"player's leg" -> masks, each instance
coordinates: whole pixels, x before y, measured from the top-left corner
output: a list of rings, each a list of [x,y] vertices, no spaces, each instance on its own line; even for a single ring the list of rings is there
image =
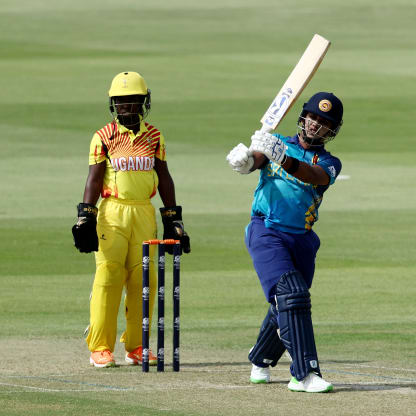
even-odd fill
[[[318,392],[324,392],[332,390],[332,385],[323,380],[321,376],[315,342],[311,316],[311,309],[310,294],[306,283],[299,271],[293,270],[282,275],[276,286],[276,298],[278,314],[278,321],[280,329],[280,337],[284,345],[292,358],[291,371],[293,377],[288,386],[289,389],[295,391]]]
[[[126,276],[126,271],[124,267],[128,244],[127,239],[123,232],[123,227],[118,225],[123,215],[116,203],[104,200],[100,206],[98,220],[97,230],[99,238],[99,250],[96,254],[96,270],[90,302],[90,324],[89,333],[86,340],[89,349],[92,353],[90,362],[97,367],[105,367],[114,365],[114,360],[111,356],[114,350],[117,328],[117,316],[123,288]]]
[[[320,240],[316,233],[311,230],[308,233],[290,236],[290,242],[292,258],[293,258],[294,269],[300,272],[308,288],[311,288],[315,269],[315,259],[320,246]]]
[[[270,305],[274,303],[274,292],[276,284],[283,273],[294,268],[291,254],[287,243],[283,235],[275,230],[266,228],[262,220],[253,219],[247,228],[245,241],[266,298]],[[277,332],[278,326],[277,320],[270,309],[264,320],[255,346],[251,352],[249,358],[253,364],[252,368],[251,381],[256,380],[267,382],[269,378],[269,366],[276,363],[284,351],[282,344]],[[271,360],[270,365],[262,359]]]
[[[154,207],[150,204],[145,205],[136,205],[131,207],[133,212],[132,235],[130,240],[126,265],[128,273],[126,284],[125,309],[126,323],[126,330],[121,339],[125,343],[126,355],[126,361],[132,364],[137,364],[141,362],[142,348],[142,266],[141,262],[142,258],[142,241],[156,238],[156,223]],[[149,284],[150,288],[149,299],[149,336],[150,336],[152,320],[157,288],[157,281],[154,258],[157,247],[151,244],[150,251]],[[157,359],[151,351],[149,351],[149,365],[156,365]]]
[[[250,379],[251,383],[266,383],[270,381],[270,375],[269,366],[274,367],[286,349],[279,337],[278,332],[277,314],[274,305],[271,305],[262,324],[256,343],[252,349],[250,350],[248,358],[252,363],[252,369]]]

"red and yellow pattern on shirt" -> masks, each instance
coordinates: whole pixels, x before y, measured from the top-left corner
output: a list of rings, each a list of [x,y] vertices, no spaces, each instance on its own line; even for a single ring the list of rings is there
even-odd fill
[[[158,178],[154,168],[155,158],[166,161],[166,153],[164,137],[154,126],[142,121],[139,131],[136,135],[130,130],[121,125],[116,121],[109,123],[94,134],[90,145],[89,164],[93,165],[106,161],[106,167],[103,186],[101,193],[102,198],[112,197],[129,200],[144,201],[153,197],[157,193]]]

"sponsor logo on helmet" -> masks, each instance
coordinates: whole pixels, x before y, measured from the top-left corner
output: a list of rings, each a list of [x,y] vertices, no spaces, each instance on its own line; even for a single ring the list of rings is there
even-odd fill
[[[321,100],[318,105],[319,109],[323,112],[329,112],[332,108],[332,104],[329,100],[325,99],[323,100]]]
[[[331,176],[334,177],[336,176],[336,170],[334,166],[331,166],[328,168]]]

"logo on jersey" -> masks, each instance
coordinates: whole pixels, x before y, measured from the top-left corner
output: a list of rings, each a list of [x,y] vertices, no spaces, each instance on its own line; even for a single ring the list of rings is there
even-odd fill
[[[154,157],[142,156],[138,156],[134,157],[131,156],[127,157],[123,157],[111,159],[111,165],[115,171],[149,171],[153,169],[155,161]]]
[[[329,112],[332,108],[332,104],[329,100],[325,99],[323,100],[321,100],[318,105],[319,109],[323,112]]]

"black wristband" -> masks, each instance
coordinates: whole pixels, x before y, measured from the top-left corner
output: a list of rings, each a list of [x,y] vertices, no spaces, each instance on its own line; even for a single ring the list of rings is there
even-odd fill
[[[291,157],[291,164],[290,168],[286,169],[285,169],[287,173],[292,174],[293,174],[297,171],[299,167],[299,163],[300,163],[298,159]]]
[[[94,205],[85,203],[79,203],[77,207],[78,215],[78,217],[93,217],[95,218],[97,216],[98,210]]]
[[[162,217],[162,220],[171,221],[178,220],[182,220],[182,207],[180,206],[174,206],[172,207],[166,207],[160,208],[160,212]]]

